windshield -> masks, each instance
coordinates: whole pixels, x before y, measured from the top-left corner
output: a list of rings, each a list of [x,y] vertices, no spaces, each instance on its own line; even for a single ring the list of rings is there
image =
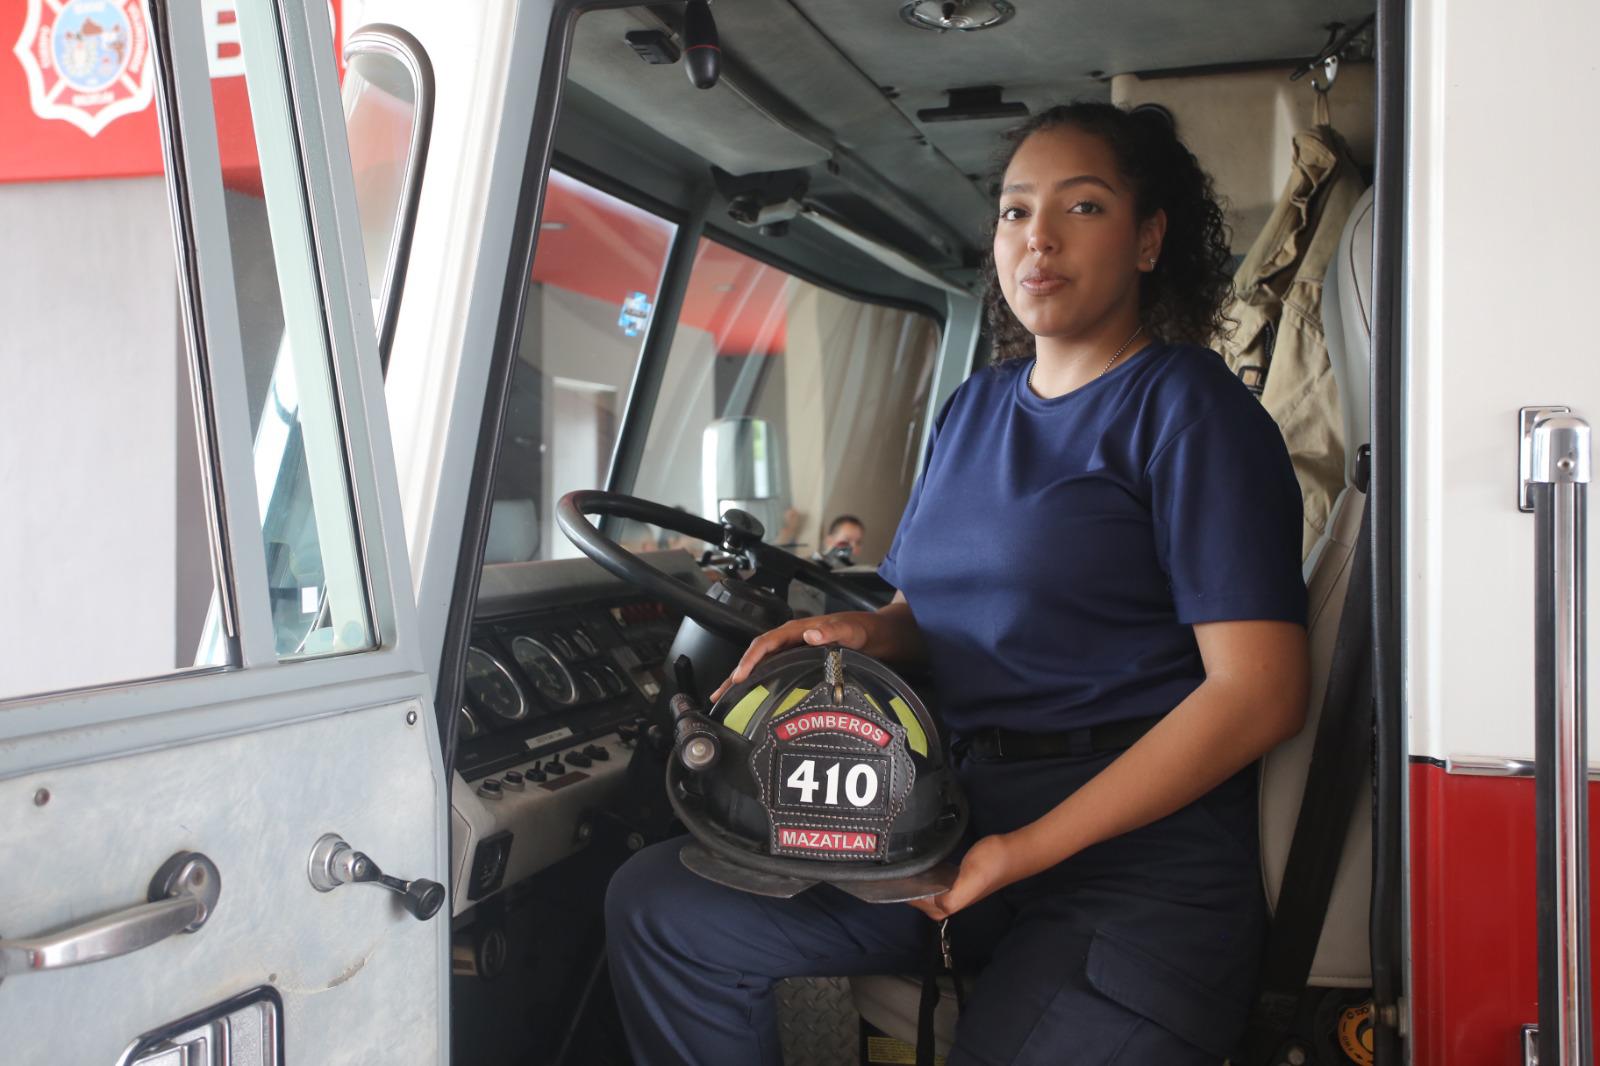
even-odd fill
[[[501,440],[485,561],[489,563],[572,557],[580,554],[554,526],[555,504],[566,492],[605,486],[622,415],[659,289],[661,274],[677,227],[673,223],[552,169]]]
[[[851,562],[875,562],[887,551],[917,472],[922,433],[941,333],[939,323],[929,314],[874,304],[830,291],[712,240],[700,240],[633,494],[714,519],[727,507],[741,507],[765,524],[768,540],[809,555],[849,540]],[[636,549],[671,544],[670,539],[636,528],[626,546]]]

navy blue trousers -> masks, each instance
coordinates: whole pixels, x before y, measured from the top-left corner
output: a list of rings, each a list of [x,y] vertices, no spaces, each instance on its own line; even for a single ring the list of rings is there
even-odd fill
[[[950,924],[957,966],[973,974],[948,1064],[1071,1064],[1075,1066],[1218,1066],[1242,1032],[1254,993],[1265,924],[1256,839],[1254,769],[1167,818],[1092,848],[957,915]],[[617,872],[607,893],[606,916],[611,976],[631,1048],[638,1066],[781,1064],[772,987],[777,978],[899,972],[920,975],[929,949],[930,921],[907,904],[872,905],[823,884],[786,901],[751,895],[708,882],[681,866],[679,840],[639,852]],[[972,805],[974,836],[1010,831],[1038,818],[1105,766],[1114,754],[1005,763],[967,761],[958,768]]]

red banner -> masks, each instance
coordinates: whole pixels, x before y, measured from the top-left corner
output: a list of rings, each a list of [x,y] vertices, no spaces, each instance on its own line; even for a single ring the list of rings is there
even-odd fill
[[[878,837],[875,833],[849,830],[845,831],[828,830],[803,827],[777,826],[780,847],[843,854],[870,854],[876,851],[878,846]]]
[[[155,106],[155,65],[148,13],[142,0],[0,0],[0,43],[9,47],[0,59],[0,182],[71,180],[159,175],[164,172]],[[258,186],[255,140],[249,109],[235,0],[200,0],[223,168],[230,186]],[[338,3],[331,4],[336,39],[342,39]]]
[[[890,733],[867,719],[846,712],[812,711],[793,716],[777,723],[773,728],[775,738],[779,741],[790,741],[816,731],[843,733],[867,741],[881,748],[887,745],[892,738]]]

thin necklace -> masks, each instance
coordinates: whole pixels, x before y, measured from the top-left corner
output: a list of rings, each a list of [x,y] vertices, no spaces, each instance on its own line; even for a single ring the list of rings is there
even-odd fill
[[[1141,323],[1113,354],[1097,377],[1102,377],[1108,372],[1144,328]],[[1033,374],[1037,364],[1037,355],[1029,370],[1026,383],[1031,392]]]

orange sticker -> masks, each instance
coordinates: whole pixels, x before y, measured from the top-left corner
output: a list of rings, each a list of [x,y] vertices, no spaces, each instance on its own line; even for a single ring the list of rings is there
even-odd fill
[[[1341,1014],[1338,1024],[1338,1038],[1341,1049],[1350,1061],[1361,1066],[1372,1066],[1374,1059],[1374,1042],[1372,1018],[1372,1003],[1368,1002],[1348,1009]]]

